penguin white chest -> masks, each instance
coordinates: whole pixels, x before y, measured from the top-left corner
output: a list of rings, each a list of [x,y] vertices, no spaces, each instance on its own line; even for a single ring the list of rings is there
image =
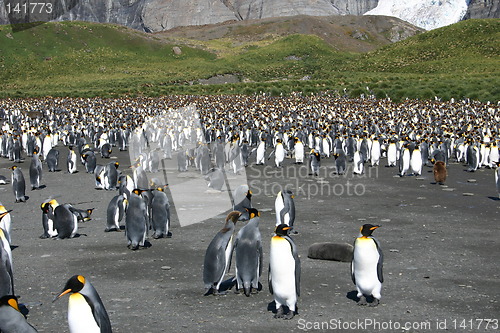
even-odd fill
[[[294,260],[290,245],[286,239],[281,237],[276,236],[272,239],[270,251],[270,261],[272,285],[274,295],[277,301],[282,304],[295,304],[297,297],[296,292],[295,269],[295,260]]]
[[[83,295],[78,293],[74,293],[69,297],[68,310],[68,322],[70,333],[99,333],[100,329],[96,322],[94,317],[90,306],[87,302]]]
[[[355,243],[353,259],[353,271],[355,278],[357,287],[365,294],[370,295],[375,288],[379,287],[381,283],[378,278],[377,267],[380,256],[375,242],[369,238],[364,239],[362,238],[358,238]]]

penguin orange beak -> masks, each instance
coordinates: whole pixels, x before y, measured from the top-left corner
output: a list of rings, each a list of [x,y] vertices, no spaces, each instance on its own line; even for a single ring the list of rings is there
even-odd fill
[[[71,292],[72,290],[70,289],[68,289],[62,292],[57,296],[56,296],[52,302],[55,302],[56,301],[63,296]]]
[[[371,228],[370,229],[370,230],[374,230],[380,227],[381,226],[378,225],[374,226]]]

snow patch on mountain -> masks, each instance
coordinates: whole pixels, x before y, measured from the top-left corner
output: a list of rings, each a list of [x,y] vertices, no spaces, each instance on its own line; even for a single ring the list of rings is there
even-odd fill
[[[466,14],[470,0],[380,0],[377,6],[363,15],[381,15],[397,17],[423,29],[430,30],[455,23],[461,20]]]

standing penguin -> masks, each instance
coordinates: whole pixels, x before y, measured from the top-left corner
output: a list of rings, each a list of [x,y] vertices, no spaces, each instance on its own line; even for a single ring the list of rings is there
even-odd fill
[[[120,194],[112,198],[107,208],[107,221],[106,225],[105,232],[116,231],[120,231],[120,224],[125,214],[125,210],[128,202],[125,198],[124,195]]]
[[[93,285],[81,275],[75,275],[68,280],[63,290],[54,300],[55,301],[66,294],[70,293],[68,304],[68,323],[70,333],[112,333],[111,324],[106,310],[99,295]]]
[[[497,192],[500,199],[500,162],[497,162],[496,164],[497,166],[495,170],[495,181]]]
[[[402,152],[400,153],[399,166],[399,175],[400,177],[404,177],[410,168],[410,162],[411,156],[408,144],[405,144],[402,149]]]
[[[13,295],[6,295],[0,298],[0,332],[7,332],[35,333],[38,331],[27,322],[23,314],[20,312],[17,297]]]
[[[236,223],[242,213],[237,211],[231,211],[226,218],[224,227],[217,233],[210,243],[206,251],[204,261],[203,279],[205,288],[205,297],[211,293],[215,295],[224,294],[224,292],[219,292],[219,288],[222,282],[224,276],[230,265],[230,258],[232,251],[232,239]]]
[[[294,147],[295,163],[298,164],[303,164],[304,158],[304,145],[298,137],[295,137],[294,142]]]
[[[351,278],[357,289],[358,305],[367,305],[366,296],[373,296],[373,302],[369,305],[378,306],[381,296],[381,291],[383,280],[383,254],[379,243],[372,235],[373,231],[381,226],[376,225],[365,224],[360,229],[360,234],[354,243],[353,259],[351,263]]]
[[[12,174],[11,181],[15,197],[16,203],[20,202],[24,202],[28,199],[25,195],[25,179],[22,172],[20,168],[16,166],[12,166],[10,169],[12,170]]]
[[[418,176],[422,175],[421,174],[423,162],[422,161],[422,154],[419,148],[419,146],[416,146],[414,150],[412,151],[411,155],[410,164],[413,175]]]
[[[145,244],[147,229],[148,217],[146,204],[144,200],[140,195],[142,190],[135,189],[131,194],[128,200],[128,204],[125,221],[125,230],[128,243],[128,248],[132,250],[137,250],[140,246],[144,246]]]
[[[42,176],[42,164],[39,158],[38,152],[36,148],[35,150],[32,157],[29,171],[32,190],[35,190],[40,188],[40,183]]]
[[[41,203],[42,217],[42,225],[44,232],[39,238],[44,239],[57,236],[57,232],[54,227],[54,210],[58,205],[57,201],[54,199]]]
[[[281,139],[278,139],[275,148],[275,164],[277,168],[281,168],[285,157],[286,152]]]
[[[76,161],[77,161],[77,157],[75,152],[73,146],[69,146],[69,150],[67,160],[67,167],[68,173],[72,174],[77,172]]]
[[[446,180],[447,176],[447,169],[444,161],[436,161],[433,167],[433,172],[434,178],[436,183],[443,185]]]
[[[283,224],[289,225],[293,231],[293,227],[295,216],[295,211],[294,196],[291,190],[285,190],[279,192],[275,200],[276,222],[276,226]]]
[[[266,143],[266,139],[264,138],[262,138],[257,148],[256,155],[256,165],[264,165],[265,163],[265,155]]]
[[[361,175],[364,171],[364,164],[362,156],[360,153],[361,152],[357,150],[354,152],[353,161],[353,174]]]
[[[10,244],[8,240],[8,235],[4,230],[0,228],[0,297],[6,295],[14,295],[14,284],[12,264],[12,256]]]
[[[234,203],[233,207],[233,211],[240,211],[241,215],[238,220],[248,220],[249,218],[248,209],[252,208],[251,198],[252,196],[252,192],[246,184],[238,186],[234,192],[233,197]]]
[[[11,244],[11,239],[10,235],[11,231],[11,218],[10,211],[12,210],[8,210],[2,205],[4,204],[0,203],[0,228],[2,228],[7,234],[7,239]]]
[[[58,171],[59,151],[53,148],[51,148],[46,157],[46,161],[48,168],[49,172],[54,172]]]
[[[312,149],[309,156],[309,175],[319,176],[320,169],[321,165],[321,158],[319,153],[314,149]]]
[[[392,139],[387,149],[387,158],[388,166],[391,167],[395,167],[397,163],[397,148],[396,144]]]
[[[277,318],[291,319],[298,313],[297,304],[297,300],[300,295],[300,274],[301,270],[300,261],[295,244],[288,234],[291,227],[285,224],[281,224],[275,228],[275,236],[271,238],[269,272],[268,276],[270,293],[273,294],[277,312],[274,317]],[[288,312],[285,313],[284,305],[288,307]]]
[[[337,149],[335,153],[333,155],[335,158],[335,163],[336,171],[338,175],[344,175],[347,166],[346,164],[347,160],[345,152],[341,149]]]
[[[254,208],[248,209],[250,221],[238,232],[234,243],[237,290],[243,289],[245,295],[249,297],[253,287],[254,291],[259,291],[263,288],[259,281],[262,272],[263,256],[261,236],[259,229],[260,213]]]
[[[157,239],[164,237],[170,238],[172,234],[169,229],[170,229],[170,206],[168,198],[162,186],[153,191],[153,196],[151,204],[151,225],[154,231],[153,238]]]

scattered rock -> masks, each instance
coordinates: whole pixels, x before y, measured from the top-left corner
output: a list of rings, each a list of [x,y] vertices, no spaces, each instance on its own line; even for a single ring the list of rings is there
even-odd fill
[[[182,50],[179,48],[181,47],[175,46],[172,49],[173,53],[176,55],[180,55],[182,54]]]

